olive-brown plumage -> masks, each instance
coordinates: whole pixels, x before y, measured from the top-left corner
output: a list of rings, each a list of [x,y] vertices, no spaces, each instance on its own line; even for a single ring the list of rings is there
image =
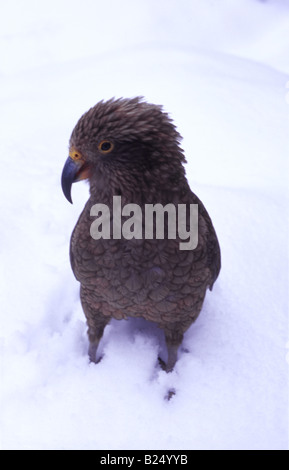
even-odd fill
[[[171,372],[177,359],[177,352],[184,333],[200,313],[207,288],[211,289],[220,271],[220,251],[217,237],[210,218],[203,204],[191,190],[186,179],[184,167],[185,159],[180,143],[181,138],[171,120],[161,107],[144,102],[141,98],[101,101],[81,117],[73,131],[70,140],[70,155],[65,165],[62,176],[63,192],[71,203],[70,189],[73,182],[88,178],[90,186],[90,196],[71,236],[70,255],[72,269],[81,286],[80,294],[82,306],[87,319],[89,343],[89,356],[91,361],[97,362],[97,348],[105,327],[112,318],[141,317],[154,322],[164,330],[168,352],[166,370]],[[145,212],[145,204],[187,204],[198,204],[198,244],[194,250],[180,250],[180,238],[170,239],[166,236],[162,239],[127,238],[93,239],[90,230],[93,219],[90,214],[92,205],[100,203],[105,204],[110,210],[112,228],[113,224],[113,196],[121,196],[122,206],[132,203],[137,205]]]

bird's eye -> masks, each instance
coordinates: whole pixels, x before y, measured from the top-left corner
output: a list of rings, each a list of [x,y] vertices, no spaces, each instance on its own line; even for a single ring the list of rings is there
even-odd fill
[[[110,152],[112,151],[114,146],[113,143],[107,140],[103,140],[98,146],[98,148],[101,152],[105,154]]]

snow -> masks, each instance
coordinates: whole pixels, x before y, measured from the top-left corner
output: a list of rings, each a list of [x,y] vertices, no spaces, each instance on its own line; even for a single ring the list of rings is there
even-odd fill
[[[84,1],[52,0],[44,2],[11,0],[1,7],[0,77],[1,129],[0,233],[1,359],[0,445],[1,449],[288,449],[288,117],[289,71],[288,52],[289,4],[284,0],[219,0],[191,1],[162,0]],[[68,248],[70,235],[88,195],[87,185],[81,182],[73,187],[73,206],[69,205],[61,192],[60,177],[66,156],[69,136],[80,115],[102,98],[142,95],[149,101],[162,104],[174,119],[184,139],[183,144],[188,162],[187,174],[191,187],[204,202],[213,220],[222,248],[222,271],[213,291],[207,294],[202,314],[186,334],[175,370],[169,375],[159,369],[156,358],[165,345],[161,332],[153,325],[142,320],[114,321],[106,328],[102,343],[103,359],[98,365],[88,364],[86,326],[79,300],[79,288],[69,265]],[[177,394],[169,401],[163,399],[171,387]]]

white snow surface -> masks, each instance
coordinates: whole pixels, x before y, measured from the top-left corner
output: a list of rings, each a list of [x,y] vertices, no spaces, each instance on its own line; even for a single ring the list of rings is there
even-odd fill
[[[288,197],[289,3],[285,0],[121,0],[68,0],[33,1],[11,0],[1,4],[0,59],[0,144],[1,154],[0,191],[0,278],[1,360],[0,445],[2,449],[82,449],[288,449]],[[200,318],[186,333],[175,370],[168,375],[157,366],[157,356],[164,348],[162,333],[157,327],[142,320],[112,321],[105,331],[101,347],[104,357],[98,365],[88,364],[86,325],[79,299],[79,286],[71,271],[68,253],[70,235],[88,195],[88,186],[84,182],[73,186],[73,207],[65,200],[60,187],[60,175],[66,158],[70,134],[79,117],[99,100],[114,97],[131,97],[142,94],[149,102],[162,104],[173,118],[184,138],[183,145],[187,159],[187,176],[193,191],[202,199],[213,220],[222,250],[222,270],[212,292],[208,292]],[[177,393],[169,402],[163,398],[172,386]]]

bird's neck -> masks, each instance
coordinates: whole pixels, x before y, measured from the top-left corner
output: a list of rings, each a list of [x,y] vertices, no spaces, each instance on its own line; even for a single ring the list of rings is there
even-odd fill
[[[163,168],[157,168],[141,171],[138,169],[134,172],[131,168],[129,172],[118,171],[118,168],[107,171],[104,169],[95,170],[98,172],[90,178],[90,199],[92,203],[101,203],[111,205],[114,196],[121,196],[123,204],[138,204],[141,206],[145,204],[152,204],[173,202],[174,195],[179,195],[181,189],[189,188],[183,166],[179,164],[179,167],[175,167],[171,172],[169,167]]]

